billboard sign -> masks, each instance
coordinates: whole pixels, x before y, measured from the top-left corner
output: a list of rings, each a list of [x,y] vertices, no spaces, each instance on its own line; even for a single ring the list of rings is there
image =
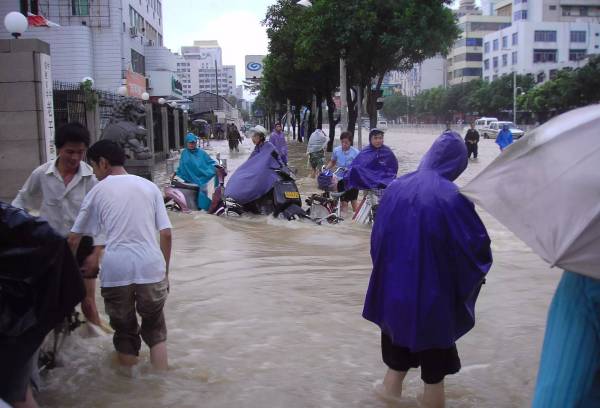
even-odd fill
[[[263,72],[263,61],[265,57],[264,55],[245,55],[245,72],[246,80],[258,79],[262,78]]]
[[[146,78],[142,75],[128,70],[126,73],[127,92],[128,96],[139,98],[141,98],[142,94],[146,91]]]

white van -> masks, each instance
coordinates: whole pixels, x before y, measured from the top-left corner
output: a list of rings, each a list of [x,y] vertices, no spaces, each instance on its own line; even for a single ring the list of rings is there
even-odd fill
[[[497,123],[498,119],[494,117],[481,117],[475,121],[475,127],[477,131],[481,133],[482,130],[487,129],[488,129],[491,123],[496,121]]]

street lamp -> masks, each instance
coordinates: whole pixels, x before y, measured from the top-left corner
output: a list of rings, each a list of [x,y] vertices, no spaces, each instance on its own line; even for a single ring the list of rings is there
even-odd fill
[[[162,98],[162,97],[158,99],[158,103],[161,105],[164,105],[166,102],[165,98]]]
[[[516,120],[517,112],[516,107],[517,89],[518,89],[522,90],[520,95],[525,95],[525,93],[522,87],[520,87],[516,86],[516,71],[517,70],[513,71],[513,123],[515,126],[517,125]]]
[[[120,86],[117,91],[118,94],[122,96],[127,96],[127,87],[125,86]]]
[[[21,13],[12,11],[7,14],[4,19],[4,25],[7,31],[16,39],[17,39],[27,30],[28,24],[27,18]]]
[[[141,95],[141,99],[144,101],[148,101],[150,96],[149,95],[147,92],[143,92]]]

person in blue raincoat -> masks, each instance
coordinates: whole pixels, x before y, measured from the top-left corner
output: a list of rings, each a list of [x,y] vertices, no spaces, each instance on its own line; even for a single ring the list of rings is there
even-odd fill
[[[391,149],[384,144],[384,131],[375,128],[370,131],[369,136],[369,145],[362,149],[359,154],[355,157],[344,176],[344,185],[343,186],[345,190],[354,189],[362,190],[375,189],[385,189],[396,177],[398,170],[398,161]]]
[[[182,153],[176,175],[181,178],[186,182],[195,184],[199,186],[200,190],[198,194],[198,208],[205,210],[209,209],[212,199],[208,197],[208,193],[207,186],[210,181],[218,185],[218,181],[216,175],[216,168],[217,162],[212,158],[202,149],[198,147],[198,138],[192,133],[188,133],[185,139],[186,144],[186,148]]]
[[[507,124],[504,124],[501,131],[497,134],[496,142],[499,146],[501,151],[505,149],[508,146],[513,143],[513,135],[511,131],[509,129]]]
[[[489,237],[471,202],[461,194],[453,182],[467,167],[467,149],[461,137],[453,131],[445,131],[434,143],[422,160],[417,170],[393,181],[386,191],[380,203],[371,238],[372,272],[364,306],[363,317],[380,327],[383,362],[389,367],[380,390],[388,396],[401,397],[403,379],[410,368],[421,367],[421,377],[425,384],[424,404],[428,406],[441,407],[445,403],[443,377],[459,371],[461,366],[455,342],[474,326],[474,306],[481,286],[492,263]]]

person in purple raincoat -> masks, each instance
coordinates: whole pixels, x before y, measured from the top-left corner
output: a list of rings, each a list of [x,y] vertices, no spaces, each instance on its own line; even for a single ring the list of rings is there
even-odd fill
[[[396,177],[398,170],[398,161],[391,149],[384,144],[384,131],[375,128],[370,131],[369,136],[369,145],[362,149],[359,154],[355,157],[343,178],[344,184],[344,190],[355,189],[359,190],[380,189],[385,189]]]
[[[288,157],[288,150],[286,141],[285,136],[282,130],[282,125],[279,123],[275,123],[275,130],[271,134],[269,138],[269,142],[276,147],[278,151],[283,162],[287,165]]]
[[[445,131],[434,143],[422,160],[417,171],[398,178],[389,185],[380,203],[371,238],[372,273],[362,316],[380,327],[383,362],[389,367],[379,390],[387,396],[401,397],[403,379],[410,368],[421,367],[421,377],[425,384],[424,404],[429,407],[443,407],[445,402],[443,381],[445,376],[459,371],[461,366],[455,342],[474,326],[474,307],[479,291],[492,262],[489,237],[471,202],[461,194],[453,182],[467,167],[467,150],[461,137],[453,131]]]

